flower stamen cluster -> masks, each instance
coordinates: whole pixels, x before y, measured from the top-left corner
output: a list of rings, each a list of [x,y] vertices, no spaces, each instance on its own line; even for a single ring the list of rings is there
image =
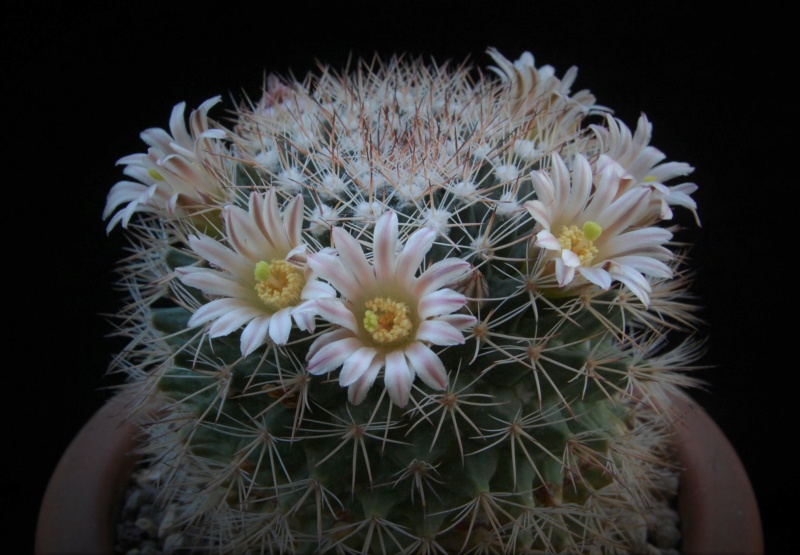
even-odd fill
[[[407,304],[386,297],[373,299],[365,303],[366,309],[363,321],[364,329],[368,332],[375,343],[382,346],[395,346],[403,343],[413,332],[413,323],[410,317],[410,310]]]
[[[585,266],[589,264],[599,251],[594,245],[593,241],[599,237],[602,229],[594,222],[586,222],[582,230],[574,225],[562,227],[562,232],[558,237],[558,241],[564,251],[569,251],[577,257],[580,264]]]
[[[305,284],[305,278],[303,270],[284,260],[273,260],[269,263],[260,260],[256,265],[254,273],[257,282],[255,287],[259,297],[269,311],[276,312],[286,307],[298,305],[301,300],[302,291]]]

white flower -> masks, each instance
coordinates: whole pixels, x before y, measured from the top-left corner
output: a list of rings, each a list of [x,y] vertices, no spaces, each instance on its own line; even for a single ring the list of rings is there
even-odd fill
[[[571,179],[570,172],[561,157],[554,153],[551,172],[535,171],[530,175],[538,199],[524,203],[526,208],[537,222],[540,229],[536,235],[535,246],[545,250],[547,262],[552,261],[559,286],[564,287],[572,283],[578,275],[587,281],[607,290],[615,280],[628,287],[645,305],[649,304],[650,286],[645,275],[663,278],[672,277],[672,271],[665,262],[672,258],[671,252],[662,245],[671,239],[672,233],[662,228],[641,226],[641,220],[646,217],[652,189],[646,188],[634,188],[619,195],[620,175],[614,166],[605,167],[594,184],[592,169],[587,159],[580,155],[575,158]]]
[[[125,165],[124,173],[138,181],[121,181],[114,185],[108,195],[103,215],[104,220],[112,216],[106,229],[111,230],[120,222],[125,228],[134,212],[154,212],[164,216],[179,217],[209,206],[221,206],[230,197],[224,185],[226,181],[225,158],[222,145],[218,140],[226,138],[227,133],[221,129],[211,129],[207,115],[209,109],[220,101],[220,97],[214,97],[204,102],[190,117],[190,131],[184,121],[185,102],[174,106],[170,119],[170,133],[161,128],[151,128],[141,133],[141,138],[150,147],[146,154],[136,154],[124,157],[117,162]],[[127,206],[114,214],[121,205]]]
[[[671,206],[681,206],[690,210],[699,226],[696,203],[690,196],[699,188],[693,183],[684,183],[672,186],[664,185],[667,181],[690,174],[695,169],[685,162],[663,162],[665,154],[649,144],[652,136],[652,125],[643,113],[638,120],[636,131],[632,134],[629,128],[621,121],[607,114],[606,118],[607,126],[591,126],[601,144],[602,154],[598,162],[598,169],[602,170],[607,164],[617,164],[623,173],[624,178],[619,194],[639,185],[653,188],[655,193],[652,201],[657,203],[660,218],[666,220],[673,218]]]
[[[211,268],[185,267],[177,269],[178,276],[184,284],[198,289],[215,299],[201,306],[189,320],[189,326],[197,326],[212,322],[208,330],[210,338],[227,335],[244,326],[241,336],[241,353],[246,356],[265,342],[268,336],[276,345],[288,342],[293,317],[300,329],[307,331],[313,328],[313,319],[299,309],[302,305],[302,300],[325,295],[334,296],[335,292],[325,284],[311,280],[305,262],[306,248],[301,235],[304,206],[302,196],[293,197],[281,215],[274,188],[264,195],[254,192],[250,195],[249,212],[235,206],[226,207],[224,219],[229,247],[210,237],[201,234],[189,236],[189,245],[192,250],[210,263]]]
[[[453,345],[465,342],[462,332],[476,323],[474,316],[454,313],[466,304],[465,296],[445,287],[464,277],[471,269],[470,264],[460,258],[448,258],[432,264],[419,275],[415,275],[438,234],[432,227],[421,228],[409,236],[402,251],[398,253],[398,220],[395,211],[387,211],[376,223],[373,240],[371,263],[357,240],[340,226],[331,230],[336,254],[322,252],[308,255],[308,263],[318,278],[326,281],[342,295],[337,299],[318,299],[313,304],[314,312],[335,326],[315,340],[308,352],[308,372],[315,375],[325,374],[341,366],[339,384],[348,388],[348,399],[355,405],[362,401],[382,368],[385,386],[393,403],[402,407],[407,403],[415,376],[435,390],[444,390],[448,381],[446,369],[430,345]]]

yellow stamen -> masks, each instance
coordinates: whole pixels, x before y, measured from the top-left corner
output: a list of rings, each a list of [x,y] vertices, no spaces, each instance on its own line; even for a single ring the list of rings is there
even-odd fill
[[[259,297],[271,312],[276,312],[283,308],[296,305],[300,302],[300,296],[305,283],[304,271],[283,260],[274,260],[269,263],[261,261],[256,264],[254,272],[257,283],[255,287]]]
[[[363,323],[365,329],[376,343],[380,345],[389,345],[403,342],[412,334],[413,324],[410,317],[410,310],[407,304],[400,302],[388,298],[376,298],[364,303],[367,309],[364,316]]]
[[[602,229],[596,222],[589,221],[584,224],[583,231],[574,225],[568,227],[563,225],[561,236],[557,237],[561,247],[571,251],[577,255],[582,265],[588,265],[598,253],[598,249],[594,246],[593,242],[601,235]]]
[[[152,168],[151,167],[148,171],[149,176],[156,180],[157,181],[163,181],[164,179],[159,172]]]

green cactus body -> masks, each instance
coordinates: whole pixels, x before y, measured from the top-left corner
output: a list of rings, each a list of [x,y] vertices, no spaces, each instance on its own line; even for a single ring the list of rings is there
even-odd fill
[[[176,522],[186,527],[186,543],[200,550],[236,553],[622,553],[641,549],[627,527],[662,497],[669,468],[669,399],[694,383],[685,373],[703,352],[689,334],[696,323],[682,261],[663,222],[675,204],[693,209],[691,184],[662,184],[691,170],[686,164],[658,165],[664,155],[649,145],[649,124],[642,118],[634,135],[585,92],[570,93],[574,70],[559,80],[548,66],[536,69],[529,53],[512,63],[491,49],[495,75],[401,59],[361,65],[345,76],[327,69],[301,82],[270,77],[260,101],[242,103],[230,128],[207,118],[214,100],[192,113],[187,131],[181,109],[173,113],[171,144],[160,135],[148,136],[149,154],[126,162],[142,186],[118,185],[110,195],[106,217],[131,235],[134,254],[119,265],[131,302],[121,313],[119,332],[132,343],[113,368],[129,376],[125,386],[141,397],[145,460],[166,465],[163,500],[178,507]],[[682,335],[677,347],[664,340],[668,332]]]

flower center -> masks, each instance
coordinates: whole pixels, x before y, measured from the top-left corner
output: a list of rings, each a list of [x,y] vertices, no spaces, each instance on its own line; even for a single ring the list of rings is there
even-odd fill
[[[401,343],[411,335],[413,329],[413,325],[410,315],[410,309],[406,303],[396,301],[390,298],[382,298],[378,297],[366,302],[365,305],[367,309],[364,316],[363,323],[365,329],[376,343],[383,346]]]
[[[305,277],[303,271],[283,260],[274,260],[269,263],[261,261],[256,264],[254,273],[257,282],[255,288],[260,299],[271,312],[275,312],[286,307],[295,305],[299,303],[302,290],[305,284]]]
[[[562,248],[571,251],[577,255],[582,265],[588,265],[599,252],[592,242],[601,235],[602,229],[596,222],[588,221],[583,226],[582,230],[574,225],[568,227],[564,225],[558,240]]]

